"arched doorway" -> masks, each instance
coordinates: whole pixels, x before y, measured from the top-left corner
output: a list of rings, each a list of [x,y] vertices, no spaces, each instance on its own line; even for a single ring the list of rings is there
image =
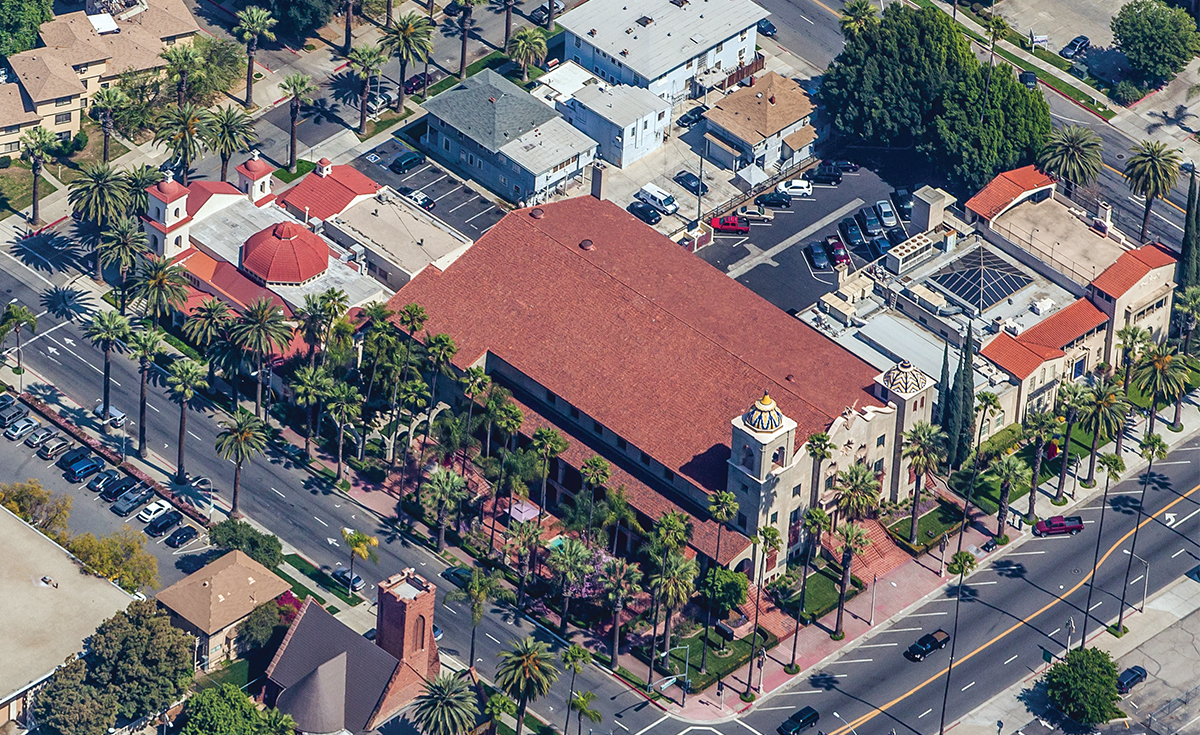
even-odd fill
[[[747,558],[738,563],[734,571],[741,573],[745,576],[750,583],[754,583],[753,563],[751,559]]]

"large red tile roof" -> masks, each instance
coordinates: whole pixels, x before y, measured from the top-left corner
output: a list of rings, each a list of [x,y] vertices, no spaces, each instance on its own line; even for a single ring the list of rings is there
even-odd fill
[[[725,489],[732,418],[744,412],[767,389],[798,427],[797,446],[812,432],[823,431],[848,407],[883,406],[870,390],[877,370],[680,247],[610,202],[580,197],[508,214],[444,272],[428,267],[393,296],[391,309],[415,301],[429,314],[426,331],[452,335],[458,347],[456,366],[474,365],[489,351],[665,465],[710,491]]]
[[[200,290],[207,290],[232,306],[239,312],[243,312],[251,303],[260,298],[267,298],[274,304],[281,307],[286,317],[290,318],[293,314],[285,302],[274,292],[253,282],[233,265],[223,260],[216,259],[199,250],[190,249],[176,257],[173,262],[181,266],[192,276],[194,285],[200,286]]]
[[[329,176],[322,177],[315,171],[308,174],[295,186],[287,191],[278,198],[280,204],[288,207],[297,213],[304,213],[306,208],[310,217],[324,220],[340,214],[359,196],[374,194],[382,187],[351,166],[347,165],[332,166]]]
[[[252,235],[246,241],[242,249],[242,268],[269,284],[296,284],[303,283],[324,273],[328,266],[330,250],[327,244],[317,235],[299,223],[291,222],[281,222]]]
[[[1005,210],[1018,198],[1024,194],[1054,183],[1054,179],[1031,165],[1000,174],[966,203],[966,208],[974,212],[986,220],[991,220]]]
[[[1023,343],[1002,330],[998,335],[981,350],[980,354],[1020,380],[1028,378],[1048,359],[1062,355],[1061,350],[1048,349],[1038,345]]]
[[[231,183],[219,181],[193,181],[188,188],[189,195],[186,207],[188,216],[194,216],[209,199],[215,194],[222,194],[243,195]]]
[[[1108,321],[1107,315],[1086,299],[1080,299],[1057,312],[1021,334],[1017,340],[1028,345],[1039,345],[1052,349],[1060,349]]]
[[[1177,256],[1162,245],[1156,243],[1133,250],[1124,252],[1116,261],[1102,272],[1092,283],[1095,288],[1115,298],[1122,296],[1153,269],[1177,263]]]

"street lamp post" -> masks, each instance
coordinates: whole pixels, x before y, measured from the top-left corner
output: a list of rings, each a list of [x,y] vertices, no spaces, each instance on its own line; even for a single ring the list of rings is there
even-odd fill
[[[1127,549],[1122,551],[1128,555],[1130,555],[1132,559],[1136,559],[1144,565],[1144,573],[1143,578],[1144,586],[1142,603],[1139,608],[1139,612],[1144,612],[1148,591],[1149,562]]]
[[[658,656],[664,660],[664,664],[670,671],[670,665],[668,657],[671,652],[682,649],[686,651],[685,656],[685,668],[682,676],[683,680],[681,687],[682,695],[681,702],[681,706],[686,706],[686,699],[687,691],[690,681],[688,674],[690,667],[690,647],[686,645],[673,647]]]
[[[873,626],[874,622],[874,615],[876,603],[876,592],[878,579],[878,575],[874,573],[872,585],[872,597],[869,626]]]
[[[858,735],[856,731],[852,725],[843,718],[838,712],[834,711],[833,713],[834,717],[838,719],[844,723],[851,731],[852,735]]]
[[[1072,616],[1070,616],[1066,622],[1065,627],[1067,631],[1067,641],[1066,650],[1068,653],[1071,649],[1072,636],[1075,630],[1075,624]]]

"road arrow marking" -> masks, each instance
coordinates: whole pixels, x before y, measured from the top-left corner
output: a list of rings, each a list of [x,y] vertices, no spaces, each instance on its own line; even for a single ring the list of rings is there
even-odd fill
[[[1176,513],[1165,513],[1164,516],[1165,522],[1168,527],[1174,527],[1176,520]]]
[[[47,349],[47,353],[52,355],[56,355],[60,353],[58,350],[52,346],[48,346]]]
[[[76,346],[76,343],[72,339],[67,337],[63,337],[63,342],[69,346],[73,346],[72,347]]]
[[[337,547],[340,546],[338,542],[335,539],[327,537],[327,542],[329,545]]]

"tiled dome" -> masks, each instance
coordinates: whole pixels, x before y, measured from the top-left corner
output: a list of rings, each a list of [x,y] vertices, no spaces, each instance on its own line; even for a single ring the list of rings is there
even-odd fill
[[[744,423],[754,431],[762,433],[771,433],[783,427],[783,416],[776,403],[765,391],[764,396],[751,407],[743,416]]]
[[[250,237],[245,243],[242,254],[242,268],[268,285],[284,285],[304,283],[322,274],[328,267],[329,249],[321,238],[298,223],[283,222],[263,230]]]
[[[916,368],[908,360],[903,360],[886,372],[883,377],[883,384],[888,390],[903,394],[910,394],[915,393],[925,388],[929,379],[922,371]]]

